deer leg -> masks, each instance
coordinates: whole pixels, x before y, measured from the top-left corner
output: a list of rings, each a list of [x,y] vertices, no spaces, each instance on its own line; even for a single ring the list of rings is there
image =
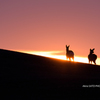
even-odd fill
[[[95,65],[97,64],[95,63],[97,62],[93,61]]]
[[[73,60],[74,62],[74,58],[73,56]]]
[[[89,59],[89,63],[90,65],[90,61]]]
[[[70,60],[70,58],[66,56],[66,60]]]

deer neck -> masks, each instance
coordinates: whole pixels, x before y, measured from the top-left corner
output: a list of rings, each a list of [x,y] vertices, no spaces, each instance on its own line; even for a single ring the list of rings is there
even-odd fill
[[[91,56],[93,53],[90,53]]]
[[[67,48],[66,50],[67,54],[69,51]]]

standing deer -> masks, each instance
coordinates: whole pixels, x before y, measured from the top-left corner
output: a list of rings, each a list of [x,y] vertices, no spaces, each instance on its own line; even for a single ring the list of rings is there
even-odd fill
[[[71,62],[71,57],[73,60],[74,62],[74,52],[71,50],[69,50],[70,44],[68,47],[66,44],[66,59],[69,59]]]
[[[91,62],[92,64],[92,60],[96,66],[96,62],[95,62],[97,58],[97,55],[93,54],[95,49],[94,47],[94,49],[90,49],[90,54],[88,55],[89,63]]]

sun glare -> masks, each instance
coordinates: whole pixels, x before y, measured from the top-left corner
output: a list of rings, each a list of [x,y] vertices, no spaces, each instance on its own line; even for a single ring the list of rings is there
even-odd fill
[[[84,57],[75,57],[75,61],[80,62],[88,63],[88,58]]]
[[[32,54],[43,56],[48,57],[59,59],[64,60],[66,60],[66,56],[64,55],[59,54],[65,51],[20,51],[22,52]],[[75,62],[90,63],[88,61],[88,58],[87,57],[83,57],[75,56],[74,59]],[[100,64],[100,58],[98,58],[96,62],[99,66]],[[92,62],[92,64],[93,64],[93,63]]]

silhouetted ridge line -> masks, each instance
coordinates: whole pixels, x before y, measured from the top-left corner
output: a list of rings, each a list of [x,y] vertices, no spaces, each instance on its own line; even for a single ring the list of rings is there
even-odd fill
[[[54,58],[46,57],[32,54],[24,53],[16,51],[1,49],[0,50],[0,61],[2,62],[4,60],[16,61],[16,60],[26,63],[24,62],[36,63],[38,61],[43,62],[41,61],[47,60],[45,61],[50,61],[55,62],[55,61],[59,63],[61,63],[62,62],[68,64],[66,63],[70,64],[68,63],[72,64],[76,64],[74,63],[85,65],[87,65],[94,66],[89,64],[77,62],[71,62],[63,60],[61,60]],[[95,65],[98,66],[100,65]]]
[[[0,49],[0,89],[3,88],[2,90],[6,90],[4,91],[6,92],[8,88],[8,90],[17,91],[21,93],[22,95],[22,92],[28,94],[30,97],[30,93],[31,94],[35,96],[40,96],[40,94],[44,96],[49,94],[49,91],[52,91],[50,95],[53,94],[55,95],[55,90],[57,94],[57,96],[62,94],[63,95],[62,91],[64,91],[66,97],[66,92],[67,90],[69,94],[69,89],[74,89],[70,92],[72,93],[75,88],[77,92],[81,88],[83,89],[82,85],[89,85],[93,84],[98,85],[100,82],[100,66],[87,64],[79,63],[68,61],[51,58],[50,58],[39,56],[28,54],[12,51]],[[59,95],[58,93],[59,90]],[[79,92],[80,94],[80,91]]]

